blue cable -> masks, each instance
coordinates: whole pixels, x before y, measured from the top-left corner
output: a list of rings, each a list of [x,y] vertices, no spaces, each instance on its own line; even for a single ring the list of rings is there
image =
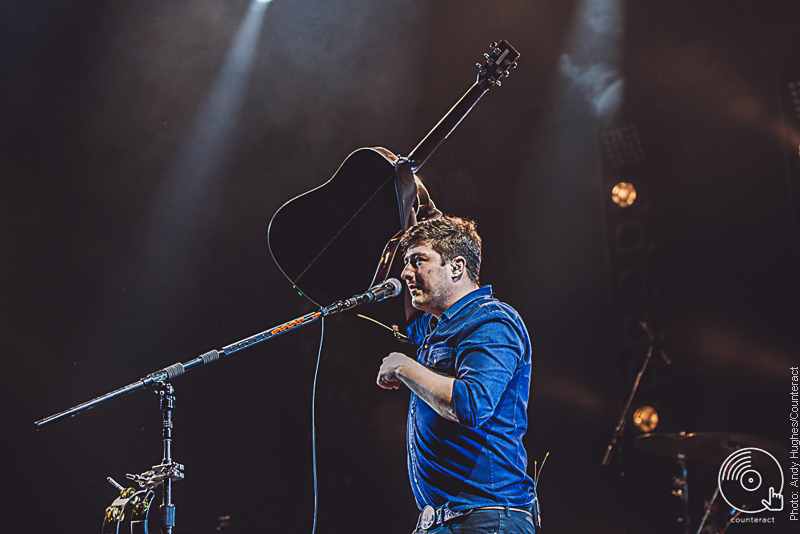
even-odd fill
[[[317,381],[319,366],[321,358],[321,353],[324,336],[324,316],[320,318],[321,329],[320,336],[320,341],[312,388],[311,424],[312,436],[312,467],[313,477],[314,499],[314,514],[313,519],[312,534],[315,534],[317,522],[318,502],[317,468],[316,457],[316,444],[315,421],[315,404]]]

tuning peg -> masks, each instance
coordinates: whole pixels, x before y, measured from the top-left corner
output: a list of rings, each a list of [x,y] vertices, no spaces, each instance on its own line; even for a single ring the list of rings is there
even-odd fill
[[[491,42],[489,46],[490,48],[496,50],[498,47],[498,43],[496,42]]]
[[[498,79],[495,83],[496,86],[500,87],[501,85],[501,81],[499,80]]]
[[[485,74],[486,72],[486,70],[484,66],[479,63],[476,63],[477,68],[478,67],[480,74]]]
[[[517,68],[517,64],[516,61],[512,63],[511,62],[510,68],[514,69]]]
[[[507,71],[506,70],[503,74],[503,77],[508,77],[510,73]]]

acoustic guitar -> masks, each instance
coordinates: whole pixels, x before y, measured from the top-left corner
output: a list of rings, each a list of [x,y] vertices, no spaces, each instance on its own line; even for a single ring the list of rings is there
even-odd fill
[[[490,88],[501,84],[501,80],[515,67],[519,53],[505,40],[492,44],[490,53],[484,54],[485,62],[477,65],[479,72],[475,83],[412,151],[406,158],[379,147],[361,148],[351,153],[327,182],[288,201],[277,210],[269,224],[267,235],[269,249],[276,264],[297,291],[319,306],[360,293],[387,279],[400,235],[419,221],[438,212],[415,174]]]

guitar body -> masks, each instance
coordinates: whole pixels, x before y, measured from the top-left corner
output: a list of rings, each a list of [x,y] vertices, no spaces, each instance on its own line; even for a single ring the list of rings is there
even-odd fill
[[[268,246],[278,266],[299,291],[318,304],[323,305],[361,293],[369,289],[375,270],[375,264],[363,258],[379,258],[388,238],[404,228],[395,177],[397,157],[387,150],[378,148],[363,148],[349,154],[332,178],[322,185],[287,202],[274,214],[268,229]]]

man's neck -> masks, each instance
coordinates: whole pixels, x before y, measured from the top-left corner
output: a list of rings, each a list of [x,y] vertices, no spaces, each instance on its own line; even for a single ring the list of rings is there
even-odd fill
[[[480,286],[471,282],[468,284],[460,284],[455,287],[448,300],[446,305],[442,310],[430,311],[431,314],[438,318],[448,309],[451,307],[465,296],[480,288]]]

